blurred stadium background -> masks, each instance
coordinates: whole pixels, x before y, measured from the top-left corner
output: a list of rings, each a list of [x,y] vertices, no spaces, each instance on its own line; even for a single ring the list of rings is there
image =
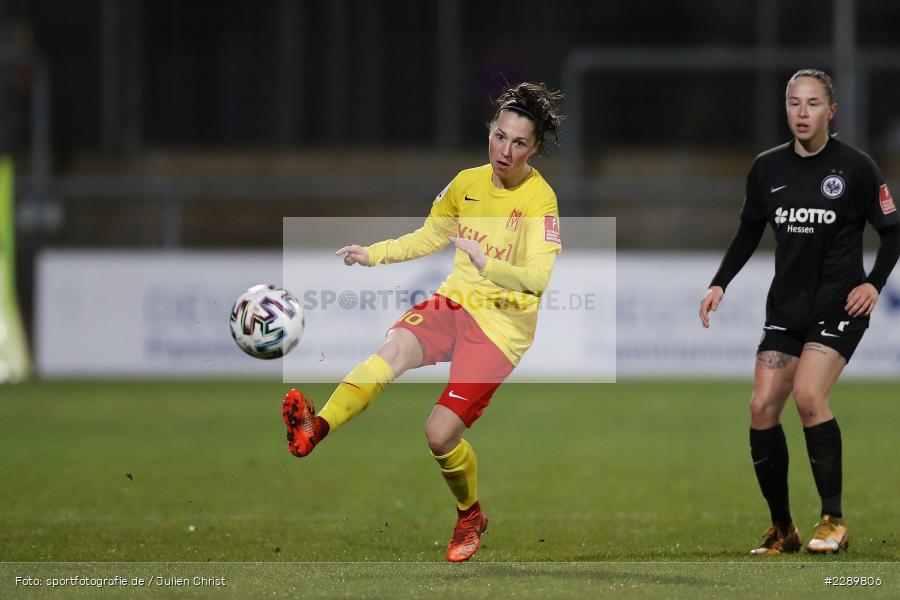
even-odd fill
[[[841,105],[836,127],[843,139],[872,153],[895,188],[900,171],[899,46],[891,26],[900,16],[900,4],[888,2],[760,0],[737,4],[696,0],[681,2],[557,2],[550,11],[543,2],[524,0],[511,9],[472,1],[267,1],[262,3],[101,0],[73,3],[32,0],[3,0],[0,9],[0,152],[12,158],[15,172],[15,279],[5,294],[17,299],[38,372],[42,372],[39,301],[41,256],[58,249],[99,249],[153,254],[164,251],[279,249],[282,216],[423,216],[433,195],[461,168],[484,163],[484,122],[491,113],[490,101],[507,81],[539,80],[566,92],[563,145],[537,164],[558,191],[563,217],[615,216],[619,255],[709,251],[686,288],[694,305],[736,226],[746,170],[756,152],[788,139],[782,104],[784,81],[796,68],[815,65],[833,73]],[[894,277],[881,310],[900,309],[900,290]],[[761,314],[762,297],[754,292],[746,305]],[[900,358],[877,371],[900,373]],[[653,376],[654,363],[636,370]],[[682,280],[666,268],[674,286]],[[765,285],[765,272],[752,284]],[[54,344],[52,330],[43,344]]]
[[[619,376],[651,379],[574,393],[586,414],[582,433],[602,441],[584,448],[563,431],[550,435],[575,456],[598,455],[569,482],[530,491],[521,513],[498,513],[498,523],[534,519],[572,537],[516,554],[518,540],[478,556],[500,560],[722,560],[744,552],[764,514],[746,457],[744,411],[771,261],[771,234],[705,334],[696,320],[696,307],[736,226],[746,173],[756,153],[788,139],[782,95],[787,77],[799,67],[820,67],[834,75],[840,107],[835,130],[875,158],[895,192],[900,189],[900,3],[859,0],[631,1],[526,0],[502,4],[462,0],[266,0],[255,2],[231,0],[0,0],[0,156],[0,267],[0,379],[30,379],[32,383],[0,386],[7,470],[20,476],[5,492],[7,511],[0,546],[8,560],[396,560],[440,560],[395,540],[368,538],[377,527],[358,514],[338,523],[342,494],[315,499],[311,513],[292,523],[299,537],[321,514],[329,530],[347,535],[332,546],[314,548],[283,535],[279,500],[293,489],[279,477],[296,464],[282,451],[274,406],[284,385],[233,346],[225,325],[226,304],[252,283],[280,278],[283,217],[424,217],[435,194],[462,168],[483,164],[491,100],[507,82],[542,81],[565,92],[563,144],[535,163],[558,192],[565,236],[567,218],[615,217],[618,273]],[[867,464],[867,452],[890,454],[882,427],[899,417],[890,384],[870,384],[870,378],[900,378],[900,278],[894,274],[853,367],[862,380],[846,384],[837,402],[854,403],[857,463]],[[414,497],[422,485],[435,500],[444,495],[423,457],[403,471],[424,473],[385,513],[401,525],[411,505],[421,510],[413,525],[425,545],[444,535],[435,506]],[[402,443],[373,424],[389,425],[384,411],[365,426],[369,438],[347,436],[333,448],[371,511],[372,472],[354,463],[372,447]],[[882,521],[885,499],[897,490],[885,472],[853,471],[857,487],[867,489],[865,521],[896,532],[898,523]],[[185,523],[227,523],[237,502],[247,511],[233,530],[221,529],[214,539],[183,541]],[[484,453],[495,464],[493,493],[501,497],[499,473],[524,474],[497,440]],[[685,528],[673,506],[705,511],[682,550],[670,545]],[[341,479],[324,461],[305,473],[331,491]],[[892,532],[877,550],[858,556],[897,561],[897,535]],[[653,378],[741,378],[725,384],[653,383]],[[552,510],[556,493],[580,499],[578,514]],[[796,468],[807,516],[812,516],[811,477]],[[644,447],[631,468],[621,448],[642,446],[647,431],[661,447]],[[231,377],[265,375],[269,382],[222,384],[220,363]],[[612,513],[623,526],[621,536],[607,539],[601,520]],[[429,403],[400,412],[416,432]],[[499,417],[481,429],[500,440],[509,434]],[[687,452],[663,466],[653,456],[670,453],[670,442]],[[43,478],[61,456],[67,457],[65,477]],[[207,340],[207,346],[169,346],[177,337]],[[69,543],[41,525],[47,517],[67,532]],[[539,414],[545,398],[533,396],[524,414]],[[615,476],[625,487],[583,484]],[[200,496],[206,517],[182,501]],[[84,383],[47,381],[59,377],[95,377]],[[701,491],[721,503],[697,508]],[[213,383],[169,382],[168,378],[197,377]],[[221,454],[221,431],[235,447]],[[746,598],[767,583],[750,580]],[[729,479],[727,492],[704,484]],[[510,482],[507,500],[512,507],[518,490]],[[700,491],[689,484],[701,465]],[[751,524],[735,539],[734,523]],[[496,409],[513,420],[517,411]]]

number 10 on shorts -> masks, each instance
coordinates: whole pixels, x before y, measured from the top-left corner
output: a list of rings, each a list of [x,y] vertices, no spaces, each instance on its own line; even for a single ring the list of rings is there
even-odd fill
[[[412,309],[402,315],[399,320],[414,326],[419,324],[425,319],[422,315],[418,313],[414,313]]]

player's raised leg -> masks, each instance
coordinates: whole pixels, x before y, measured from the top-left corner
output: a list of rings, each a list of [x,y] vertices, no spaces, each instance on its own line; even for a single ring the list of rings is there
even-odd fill
[[[290,390],[284,399],[282,413],[287,429],[288,446],[292,454],[299,457],[308,455],[324,437],[351,419],[361,414],[386,386],[405,371],[420,366],[422,362],[422,349],[414,335],[404,329],[390,329],[384,343],[377,352],[351,370],[336,389],[320,412],[316,414],[310,402],[298,390]]]
[[[841,505],[842,481],[842,445],[840,429],[828,403],[830,392],[847,362],[837,350],[819,343],[811,342],[805,344],[798,366],[794,382],[794,396],[803,425],[810,464],[821,501],[821,520],[816,524],[814,536],[807,545],[807,551],[814,553],[835,553],[847,548],[849,543]]]
[[[757,356],[751,405],[751,421],[750,436],[751,454],[754,468],[761,491],[769,506],[772,525],[765,533],[762,546],[751,550],[751,554],[768,556],[798,551],[801,545],[799,534],[790,514],[788,487],[788,450],[783,430],[780,423],[780,414],[791,391],[798,361],[797,357],[777,350],[761,350]]]

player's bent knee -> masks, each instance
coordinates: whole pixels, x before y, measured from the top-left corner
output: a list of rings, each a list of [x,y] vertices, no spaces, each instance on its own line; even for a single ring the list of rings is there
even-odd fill
[[[761,416],[779,412],[779,402],[774,398],[769,395],[755,393],[751,396],[750,407],[752,416]]]
[[[806,403],[797,401],[797,410],[802,422],[806,425],[807,424],[820,421],[820,416],[826,413],[827,404],[820,402],[814,402]]]
[[[425,429],[426,438],[429,448],[434,455],[439,456],[447,454],[453,450],[459,442],[456,438],[455,432],[446,430],[445,428],[435,426],[428,422]]]
[[[448,445],[446,436],[442,436],[438,434],[426,430],[426,438],[430,451],[436,456],[441,456],[450,452],[453,448],[447,448]]]
[[[798,405],[798,411],[801,421],[805,426],[809,423],[817,422],[822,412],[819,408],[814,406],[808,407],[802,407]]]
[[[751,419],[751,427],[758,429],[767,429],[776,426],[780,421],[781,408],[783,404],[780,399],[769,394],[761,394],[755,392],[751,397],[750,405]]]
[[[794,389],[794,398],[801,421],[806,424],[820,421],[820,416],[828,413],[828,398],[820,392],[812,388],[800,386]]]
[[[817,390],[812,387],[799,385],[794,387],[793,392],[795,401],[799,407],[804,406],[815,406],[825,401],[824,396]]]
[[[399,377],[403,372],[421,365],[422,359],[422,350],[416,337],[404,329],[393,329],[388,332],[385,341],[376,353],[390,365],[394,373],[395,377]]]

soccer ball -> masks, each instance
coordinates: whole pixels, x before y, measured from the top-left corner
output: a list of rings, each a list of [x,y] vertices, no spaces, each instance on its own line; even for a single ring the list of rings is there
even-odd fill
[[[304,315],[299,302],[291,293],[274,285],[260,284],[252,287],[242,294],[235,302],[232,308],[230,318],[230,328],[232,336],[238,346],[249,355],[262,359],[272,359],[284,356],[298,344],[304,330]]]

